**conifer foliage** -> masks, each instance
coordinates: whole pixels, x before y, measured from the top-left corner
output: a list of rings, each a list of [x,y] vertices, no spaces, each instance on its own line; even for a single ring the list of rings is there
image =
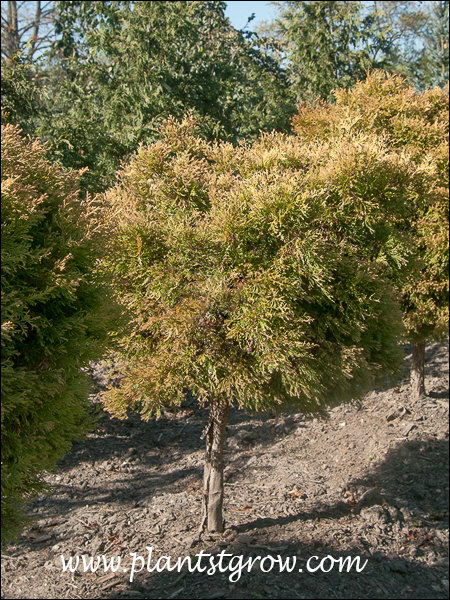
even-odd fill
[[[406,268],[389,272],[401,296],[403,317],[408,339],[413,342],[413,355],[411,375],[412,396],[416,398],[424,394],[424,367],[425,343],[427,339],[440,339],[448,333],[449,268],[448,207],[449,179],[448,173],[449,109],[449,89],[433,88],[419,94],[401,77],[387,74],[381,71],[375,71],[351,90],[337,90],[335,104],[303,105],[294,120],[294,129],[298,136],[317,144],[319,140],[344,139],[349,130],[367,134],[383,135],[392,151],[409,160],[422,175],[415,183],[415,192],[411,195],[409,208],[396,225],[406,237],[410,252]]]
[[[235,405],[252,412],[294,406],[306,413],[324,410],[327,405],[358,397],[378,376],[397,367],[400,359],[397,341],[401,332],[401,317],[392,289],[384,274],[383,260],[395,268],[405,262],[409,246],[394,223],[404,217],[415,191],[414,182],[422,177],[408,159],[389,149],[382,137],[350,132],[345,139],[314,142],[280,134],[265,134],[254,144],[207,143],[197,136],[195,122],[189,117],[182,122],[166,121],[159,142],[141,148],[121,173],[117,185],[105,194],[111,240],[103,267],[113,276],[116,296],[130,315],[127,330],[117,334],[127,366],[121,386],[107,391],[102,398],[107,408],[118,417],[125,417],[129,407],[140,411],[145,419],[161,411],[163,404],[179,405],[187,388],[209,409],[210,418],[205,430],[206,450],[204,485],[205,512],[203,524],[211,531],[222,531],[223,451],[228,407]]]
[[[1,155],[2,163],[1,219],[2,227],[1,265],[2,309],[2,404],[1,421],[2,443],[2,544],[18,530],[23,520],[22,505],[30,496],[42,488],[39,475],[42,470],[51,468],[70,446],[71,440],[85,432],[88,419],[84,401],[87,396],[88,383],[80,368],[88,359],[96,357],[106,330],[105,315],[109,313],[101,305],[102,289],[91,280],[95,245],[89,203],[80,201],[78,195],[79,172],[61,170],[44,159],[45,148],[39,143],[27,140],[15,126],[6,125],[2,127]]]

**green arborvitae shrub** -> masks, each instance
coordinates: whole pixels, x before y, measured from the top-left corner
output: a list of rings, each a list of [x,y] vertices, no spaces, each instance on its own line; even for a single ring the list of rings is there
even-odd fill
[[[336,91],[336,104],[303,105],[294,121],[294,129],[298,136],[316,143],[320,140],[343,139],[351,131],[384,136],[391,150],[402,156],[407,156],[423,175],[421,183],[417,183],[415,195],[411,197],[410,209],[397,224],[407,237],[411,250],[408,268],[396,274],[394,280],[402,298],[402,310],[407,336],[413,343],[413,358],[411,375],[412,395],[415,399],[424,393],[424,362],[425,340],[430,339],[438,340],[448,333],[449,311],[449,269],[448,204],[449,182],[448,157],[449,127],[449,89],[434,88],[419,94],[403,78],[375,71],[351,90]]]
[[[79,172],[62,170],[44,159],[45,147],[22,137],[19,128],[6,124],[2,129],[1,154],[2,164],[1,215],[2,230],[1,253],[2,325],[1,393],[2,475],[2,545],[18,531],[24,521],[23,509],[27,499],[43,488],[39,475],[42,470],[51,468],[70,446],[72,439],[82,435],[89,421],[86,405],[88,382],[80,367],[98,354],[106,328],[100,309],[103,292],[92,280],[95,239],[92,203],[79,201],[78,192]]]
[[[375,377],[399,366],[400,354],[397,342],[401,331],[401,316],[389,283],[383,275],[384,263],[400,268],[409,252],[407,243],[386,215],[401,219],[419,176],[411,162],[385,146],[383,139],[362,134],[348,135],[346,140],[312,143],[291,135],[267,134],[252,145],[208,144],[196,136],[195,125],[189,117],[179,124],[169,119],[157,143],[141,148],[121,174],[117,185],[105,194],[111,240],[104,266],[114,279],[115,294],[129,314],[129,325],[122,333],[121,344],[127,365],[120,388],[108,390],[103,397],[107,409],[124,418],[129,406],[148,418],[166,404],[179,405],[187,388],[210,407],[210,419],[205,432],[207,446],[204,483],[205,519],[209,530],[222,530],[223,464],[222,455],[228,406],[235,405],[252,412],[294,405],[306,413],[323,410],[327,405],[360,396],[373,382]]]

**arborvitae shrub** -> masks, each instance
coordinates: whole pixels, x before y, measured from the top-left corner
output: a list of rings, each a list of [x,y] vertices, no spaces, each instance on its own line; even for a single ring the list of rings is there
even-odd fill
[[[169,120],[161,134],[160,142],[141,148],[122,172],[118,184],[105,195],[112,236],[105,267],[113,276],[117,296],[131,317],[120,343],[128,364],[120,387],[104,393],[105,406],[119,417],[125,417],[128,406],[138,410],[147,419],[165,404],[179,405],[187,388],[210,407],[210,419],[206,430],[205,515],[209,530],[222,530],[222,455],[228,406],[233,404],[251,412],[294,406],[306,413],[324,410],[327,405],[358,397],[379,375],[395,369],[401,359],[397,343],[401,330],[401,316],[390,285],[383,273],[387,262],[393,271],[405,263],[409,245],[395,226],[395,219],[403,219],[417,178],[421,177],[407,157],[389,151],[382,139],[362,134],[348,135],[346,140],[312,143],[279,134],[265,135],[253,145],[207,144],[195,135],[195,124],[188,118],[180,124]]]
[[[392,151],[402,156],[406,154],[423,174],[422,181],[417,183],[415,196],[411,197],[410,211],[398,225],[408,237],[411,251],[408,269],[394,275],[397,286],[402,298],[402,312],[408,338],[413,341],[412,390],[414,398],[424,393],[424,352],[426,339],[439,339],[448,334],[449,280],[448,196],[449,190],[448,164],[449,100],[448,89],[434,88],[421,93],[410,87],[403,78],[376,71],[351,90],[337,90],[335,104],[304,105],[294,119],[294,129],[299,137],[316,143],[320,140],[345,139],[349,131],[383,135]]]
[[[44,146],[24,138],[15,126],[2,126],[1,156],[2,163],[1,219],[2,227],[1,255],[2,323],[2,399],[1,422],[2,444],[2,545],[13,536],[24,521],[23,506],[32,495],[43,488],[39,475],[42,470],[51,468],[70,446],[72,439],[82,435],[88,423],[86,404],[88,381],[79,368],[98,355],[105,332],[105,310],[100,304],[105,292],[92,279],[96,245],[91,203],[79,200],[78,191],[79,172],[61,170],[44,159]]]

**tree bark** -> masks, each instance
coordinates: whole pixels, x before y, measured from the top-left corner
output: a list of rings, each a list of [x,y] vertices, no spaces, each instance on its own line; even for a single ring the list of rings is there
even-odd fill
[[[206,440],[203,492],[203,518],[200,530],[201,532],[205,527],[210,532],[215,532],[222,533],[224,528],[223,514],[222,510],[223,504],[223,453],[226,435],[226,428],[228,413],[228,404],[211,402],[210,407],[209,418],[205,436]]]
[[[413,348],[412,354],[411,377],[410,375],[411,385],[411,396],[413,401],[418,400],[425,395],[425,341],[417,341],[413,340],[412,344]]]
[[[17,2],[14,0],[8,0],[8,11],[6,33],[5,31],[6,39],[5,45],[6,51],[6,55],[9,60],[18,52],[19,48],[18,16],[17,13]]]

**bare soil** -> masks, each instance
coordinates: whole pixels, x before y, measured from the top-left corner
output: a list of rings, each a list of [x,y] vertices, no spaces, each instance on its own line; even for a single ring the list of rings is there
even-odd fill
[[[201,514],[201,484],[204,447],[200,438],[207,414],[196,409],[191,398],[179,413],[166,412],[162,418],[144,423],[135,415],[122,422],[103,413],[94,392],[91,398],[100,415],[97,428],[83,443],[76,443],[54,472],[45,474],[45,480],[53,486],[50,494],[38,497],[29,509],[36,519],[2,556],[3,598],[448,598],[448,343],[429,345],[427,352],[427,396],[414,403],[410,399],[407,372],[411,357],[407,352],[403,377],[395,387],[370,392],[361,402],[332,409],[327,419],[305,418],[300,414],[251,417],[238,410],[231,411],[226,452],[225,489],[225,534],[196,540]],[[163,555],[175,558],[195,555],[201,551],[217,554],[223,551],[246,558],[266,555],[297,556],[304,573],[254,570],[244,572],[238,582],[229,582],[229,573],[149,572],[143,570],[130,584],[127,572],[62,573],[60,555],[121,555],[126,565],[132,551],[147,558],[146,546],[152,546],[155,559]],[[368,564],[363,572],[306,573],[306,561],[312,556],[359,557]],[[104,363],[92,369],[96,392],[109,382]]]

